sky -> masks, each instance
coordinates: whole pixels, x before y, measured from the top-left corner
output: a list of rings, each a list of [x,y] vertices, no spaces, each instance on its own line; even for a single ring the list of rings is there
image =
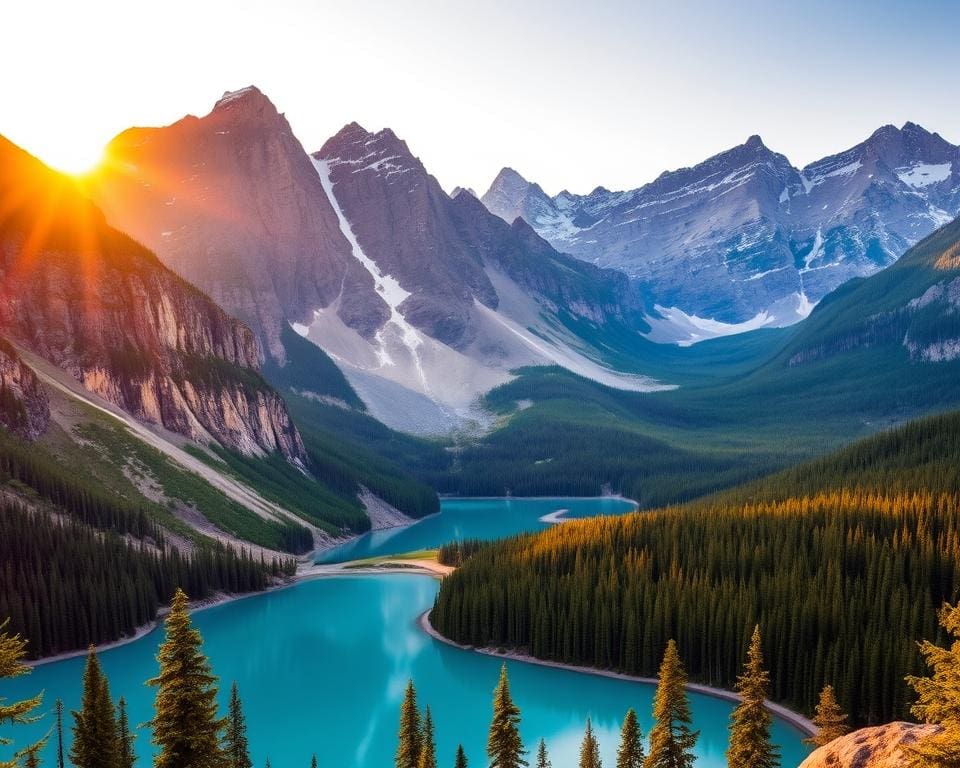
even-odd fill
[[[354,0],[334,2],[323,0],[84,0],[4,0],[4,42],[0,49],[0,133],[61,170],[79,171],[94,163],[106,141],[129,125],[168,125],[185,114],[206,115],[222,92],[256,84],[284,112],[305,149],[312,152],[343,125],[354,120],[371,130],[391,126],[448,190],[459,184],[483,192],[501,167],[509,165],[550,192],[637,188],[666,170],[692,165],[755,134],[799,166],[859,143],[882,124],[914,121],[960,144],[960,101],[956,97],[955,30],[960,27],[960,2],[866,2],[700,1],[538,0]]]

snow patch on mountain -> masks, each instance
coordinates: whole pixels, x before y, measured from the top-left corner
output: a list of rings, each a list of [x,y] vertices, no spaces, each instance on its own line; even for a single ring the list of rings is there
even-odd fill
[[[383,274],[375,262],[365,254],[356,237],[351,226],[337,200],[330,175],[328,161],[316,158],[311,158],[320,177],[323,188],[338,219],[341,231],[350,245],[354,256],[372,276],[377,292],[386,303],[391,313],[388,325],[392,324],[399,333],[399,338],[408,350],[416,366],[423,384],[427,387],[427,380],[422,367],[418,350],[423,343],[423,339],[419,333],[404,317],[399,307],[411,294],[402,288],[397,280],[389,275]],[[377,331],[376,337],[379,347],[376,353],[381,365],[397,365],[389,351],[385,335],[387,325]]]
[[[659,343],[670,343],[685,347],[710,339],[739,334],[763,328],[778,328],[794,324],[808,316],[815,306],[803,293],[799,292],[792,295],[745,321],[738,323],[727,323],[687,313],[676,307],[654,306],[659,316],[648,316],[647,321],[652,329],[644,335],[650,340]]]
[[[952,171],[952,162],[937,164],[917,163],[905,169],[898,169],[895,174],[904,183],[916,189],[922,189],[931,185],[940,183],[950,178]]]

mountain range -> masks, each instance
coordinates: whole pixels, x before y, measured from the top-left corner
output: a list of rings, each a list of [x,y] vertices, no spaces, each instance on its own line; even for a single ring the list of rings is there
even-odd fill
[[[402,140],[388,129],[373,134],[354,123],[345,127],[310,156],[267,97],[254,87],[225,94],[206,117],[187,117],[165,128],[127,130],[108,145],[106,166],[90,184],[91,193],[110,221],[153,249],[161,260],[257,331],[269,358],[282,367],[291,353],[282,340],[286,325],[312,340],[334,358],[375,416],[392,426],[418,432],[443,432],[480,414],[473,408],[478,395],[512,378],[510,371],[527,365],[560,364],[614,386],[644,390],[659,386],[645,377],[619,373],[605,363],[590,341],[570,329],[574,323],[587,322],[593,329],[646,327],[642,301],[623,273],[590,265],[556,251],[522,220],[504,224],[468,192],[449,197]]]
[[[525,220],[557,249],[600,266],[618,268],[638,282],[655,307],[648,337],[656,341],[694,342],[703,338],[765,326],[785,326],[806,316],[819,300],[850,278],[872,274],[896,261],[911,245],[960,214],[960,148],[908,121],[902,128],[886,125],[856,146],[798,169],[786,157],[769,149],[758,135],[693,167],[663,173],[652,182],[633,190],[614,192],[601,187],[584,196],[563,191],[552,197],[508,167],[501,171],[481,200],[504,221]]]

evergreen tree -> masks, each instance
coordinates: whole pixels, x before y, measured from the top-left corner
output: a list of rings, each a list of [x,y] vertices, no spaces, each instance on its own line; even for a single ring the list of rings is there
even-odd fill
[[[231,688],[231,695],[228,713],[226,720],[223,750],[229,768],[252,768],[252,764],[249,754],[246,725],[237,685],[234,681]]]
[[[700,734],[691,730],[692,717],[685,688],[687,681],[686,671],[680,658],[675,641],[671,639],[668,643],[660,668],[653,710],[655,722],[650,734],[650,752],[644,763],[644,768],[691,768],[695,759],[692,750]]]
[[[188,611],[188,599],[183,590],[177,589],[169,614],[165,622],[166,636],[158,651],[159,673],[147,683],[157,689],[153,719],[150,723],[153,729],[153,741],[160,749],[154,760],[155,768],[221,768],[223,761],[219,740],[222,723],[217,717],[217,687],[207,659],[201,651],[202,641],[200,634],[192,625]]]
[[[22,662],[26,654],[26,641],[18,635],[12,635],[7,632],[8,621],[3,621],[0,625],[0,680],[25,675],[31,673],[31,668]],[[14,702],[7,704],[4,699],[0,699],[0,725],[9,724],[28,724],[35,721],[39,718],[32,714],[42,702],[42,693],[32,698]],[[0,737],[0,746],[12,744],[9,738]],[[26,754],[40,746],[36,744],[26,748]]]
[[[771,741],[770,734],[772,716],[764,705],[769,693],[769,675],[764,668],[759,625],[753,631],[743,672],[738,679],[736,688],[741,700],[731,716],[730,743],[727,752],[727,763],[730,768],[774,768],[780,764],[778,749]]]
[[[929,677],[909,676],[906,682],[916,690],[917,700],[912,709],[913,714],[924,722],[941,726],[937,732],[924,738],[907,748],[909,768],[954,768],[960,765],[960,603],[954,606],[944,605],[939,615],[941,625],[954,640],[948,648],[942,648],[926,640],[920,644],[920,651],[932,673]]]
[[[311,768],[318,768],[318,764],[316,755],[315,754],[312,756],[311,763]]]
[[[130,728],[127,714],[125,698],[121,697],[118,702],[117,713],[117,725],[118,761],[119,768],[133,768],[136,761],[134,746],[135,735]]]
[[[541,738],[537,749],[536,768],[552,768],[552,764],[548,755],[545,740]]]
[[[828,684],[822,689],[812,722],[818,729],[817,733],[804,742],[817,747],[823,746],[849,732],[849,727],[847,723],[848,718],[837,702],[833,686]]]
[[[455,763],[454,768],[468,768],[468,761],[463,748],[462,744],[458,744],[455,759]]]
[[[490,762],[490,768],[516,768],[529,765],[522,757],[525,753],[519,732],[520,711],[511,698],[506,664],[503,663],[499,680],[494,693],[493,708],[493,716],[488,735],[487,752]]]
[[[88,652],[83,678],[83,689],[80,710],[72,712],[74,720],[73,732],[74,737],[70,752],[70,758],[75,768],[118,768],[120,753],[117,738],[117,725],[115,708],[110,697],[108,682],[102,671],[95,651],[92,645]]]
[[[599,753],[599,746],[593,731],[590,718],[588,716],[584,736],[581,745],[579,760],[579,768],[602,768],[602,765]]]
[[[644,754],[641,731],[635,710],[631,707],[627,712],[621,728],[621,738],[617,754],[616,768],[643,768]]]
[[[420,742],[420,749],[418,757],[418,768],[437,768],[434,727],[430,708],[428,705],[424,712]]]
[[[416,697],[416,691],[412,680],[408,680],[403,702],[401,706],[398,748],[395,755],[395,768],[418,768],[421,748],[421,720]]]
[[[64,708],[62,700],[58,698],[55,703],[56,721],[57,749],[57,768],[65,768],[64,761],[63,726],[63,710]]]

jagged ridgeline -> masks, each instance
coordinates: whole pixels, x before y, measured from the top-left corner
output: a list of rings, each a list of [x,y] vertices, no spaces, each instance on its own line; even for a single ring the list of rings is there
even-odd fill
[[[692,678],[728,688],[736,681],[751,629],[760,623],[775,698],[810,713],[825,682],[835,685],[841,703],[857,723],[876,723],[907,717],[909,694],[903,676],[921,671],[916,640],[937,636],[937,608],[956,599],[960,583],[960,413],[923,419],[855,444],[825,458],[685,506],[622,517],[570,522],[538,535],[522,536],[483,547],[443,582],[431,619],[443,634],[461,643],[521,649],[541,658],[653,676],[667,640],[675,637]]]

